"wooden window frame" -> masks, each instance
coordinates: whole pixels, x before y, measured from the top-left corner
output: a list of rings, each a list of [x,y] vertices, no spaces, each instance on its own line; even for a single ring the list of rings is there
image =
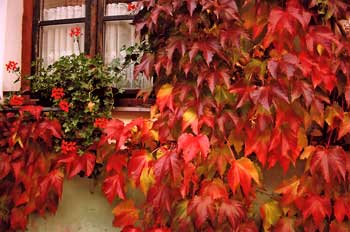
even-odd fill
[[[36,71],[31,67],[31,63],[39,57],[40,45],[39,37],[40,35],[40,27],[46,26],[79,23],[84,23],[85,27],[84,44],[84,53],[91,56],[99,55],[104,56],[104,37],[105,23],[112,21],[132,20],[136,17],[133,15],[125,15],[105,16],[105,9],[107,0],[85,0],[86,8],[86,13],[84,18],[60,19],[58,20],[42,21],[40,17],[42,0],[23,0],[24,8],[22,38],[22,77],[32,74]],[[125,90],[124,94],[117,97],[118,103],[116,104],[125,107],[149,106],[154,103],[154,99],[150,99],[148,102],[144,103],[142,99],[136,99],[137,90]],[[30,84],[22,78],[21,87],[27,90],[29,89]],[[119,0],[116,2],[130,3],[138,0]]]

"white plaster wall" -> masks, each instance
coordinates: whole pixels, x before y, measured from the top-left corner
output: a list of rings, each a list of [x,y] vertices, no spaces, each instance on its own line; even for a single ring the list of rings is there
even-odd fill
[[[110,205],[109,203],[102,193],[101,188],[101,183],[93,188],[93,180],[86,178],[75,177],[71,180],[65,179],[64,183],[62,200],[55,215],[48,215],[44,218],[34,215],[31,216],[28,224],[28,232],[111,232],[120,231],[119,229],[112,226],[114,216],[112,212],[114,205]],[[93,193],[90,191],[93,189]]]
[[[21,64],[22,35],[22,28],[23,6],[23,0],[0,0],[0,88],[4,91],[17,91],[20,87],[20,83],[13,84],[13,82],[17,77],[13,74],[8,74],[5,68],[5,64],[10,60],[15,61]]]

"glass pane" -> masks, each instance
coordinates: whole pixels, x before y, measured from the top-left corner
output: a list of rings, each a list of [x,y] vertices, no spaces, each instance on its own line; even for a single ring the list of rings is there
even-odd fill
[[[105,49],[104,55],[105,63],[108,64],[112,62],[115,58],[119,58],[122,62],[125,55],[125,51],[122,51],[123,46],[128,47],[135,44],[135,30],[134,26],[130,24],[132,21],[112,21],[110,22],[106,22],[105,27],[105,41],[104,45]],[[126,70],[125,75],[125,79],[122,84],[122,87],[128,89],[133,89],[148,88],[152,86],[153,81],[149,80],[144,77],[140,75],[138,78],[134,79],[133,72],[133,68],[132,66]]]
[[[66,24],[64,25],[46,26],[42,28],[41,51],[41,57],[45,65],[49,65],[58,60],[61,56],[65,56],[73,54],[79,54],[84,51],[84,24]],[[81,29],[81,34],[79,37],[71,36],[71,32],[72,28],[77,28],[77,27]]]
[[[123,15],[132,15],[137,13],[136,10],[136,4],[137,2],[126,3],[124,2],[114,0],[110,0],[106,2],[105,14],[106,16]]]
[[[78,18],[85,17],[86,10],[85,1],[86,0],[43,0],[43,5],[42,20],[54,20],[61,19]]]

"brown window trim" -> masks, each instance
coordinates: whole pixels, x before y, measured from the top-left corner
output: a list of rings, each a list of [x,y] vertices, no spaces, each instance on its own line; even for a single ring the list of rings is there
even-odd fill
[[[104,50],[104,26],[105,22],[109,21],[130,20],[134,18],[134,16],[127,15],[123,16],[105,16],[105,10],[106,0],[86,0],[86,8],[87,10],[85,18],[66,19],[60,20],[44,21],[40,21],[40,7],[41,0],[23,0],[24,8],[22,23],[23,27],[22,32],[22,75],[21,88],[24,90],[29,90],[30,83],[22,77],[24,77],[34,73],[31,63],[38,57],[39,37],[39,32],[40,26],[74,23],[80,23],[85,22],[85,53],[92,56],[99,55],[103,56]],[[137,91],[133,90],[125,90],[125,93],[117,96],[117,106],[136,107],[143,106],[148,107],[154,103],[154,99],[149,99],[145,104],[142,99],[136,99]],[[118,2],[128,3],[136,0],[120,0]]]

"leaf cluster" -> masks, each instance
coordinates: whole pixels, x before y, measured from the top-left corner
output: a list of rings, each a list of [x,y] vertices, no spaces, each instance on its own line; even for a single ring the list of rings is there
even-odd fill
[[[348,19],[350,5],[345,1],[301,1],[297,0],[277,1],[249,0],[234,1],[224,0],[144,0],[139,3],[143,8],[135,22],[137,30],[141,37],[149,39],[150,51],[146,52],[135,69],[135,75],[141,72],[157,79],[155,86],[157,97],[156,105],[152,109],[152,120],[136,120],[127,125],[113,119],[108,125],[100,142],[101,158],[106,161],[106,177],[103,190],[110,202],[117,197],[123,200],[114,210],[115,218],[114,224],[127,230],[144,231],[205,231],[349,231],[348,205],[350,172],[348,115],[350,100],[349,44],[347,35],[340,21]],[[276,191],[266,193],[263,176],[266,169],[279,165],[285,173],[298,162],[305,162],[305,172],[293,178],[285,180]],[[145,198],[143,203],[131,202],[133,197],[126,193],[136,188],[143,192]],[[262,194],[269,200],[261,202],[256,197]],[[260,208],[259,212],[254,211],[255,203]]]

